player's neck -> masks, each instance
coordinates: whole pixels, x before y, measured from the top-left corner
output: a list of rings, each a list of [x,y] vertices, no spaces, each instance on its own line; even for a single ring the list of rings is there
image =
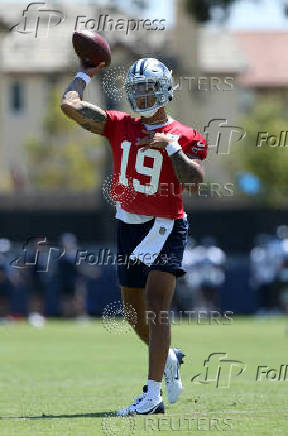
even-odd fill
[[[147,117],[141,117],[141,120],[144,124],[151,125],[165,124],[168,120],[168,116],[165,111],[164,107],[160,107],[156,113],[151,117],[145,118]]]

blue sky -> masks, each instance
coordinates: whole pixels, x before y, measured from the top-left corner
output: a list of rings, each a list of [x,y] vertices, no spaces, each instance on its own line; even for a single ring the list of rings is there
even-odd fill
[[[285,3],[288,7],[288,0],[238,0],[232,8],[230,18],[227,24],[227,28],[238,29],[288,29],[288,19],[284,17],[283,11]],[[150,7],[148,13],[144,12],[146,16],[165,18],[167,25],[173,24],[173,21],[175,5],[176,0],[146,0]],[[131,0],[118,0],[118,2],[131,11]]]
[[[228,26],[229,28],[238,29],[288,29],[288,18],[285,19],[283,12],[285,3],[288,7],[288,1],[284,0],[261,0],[255,1],[242,0],[241,2],[237,2],[233,8],[232,7],[231,15]]]
[[[288,0],[238,0],[232,8],[230,18],[226,27],[236,29],[288,29],[288,19],[284,17],[283,11],[285,3],[288,7]],[[168,24],[173,22],[174,7],[176,0],[147,0],[150,5],[150,9],[153,16],[160,16],[166,19]],[[129,0],[118,0],[124,4],[129,4]]]
[[[157,18],[161,19],[162,18],[166,20],[166,25],[168,26],[172,24],[173,24],[174,18],[174,1],[176,0],[146,0],[149,6],[148,14],[146,11],[144,15],[149,17],[147,18]],[[118,3],[123,5],[124,7],[126,6],[128,10],[132,11],[131,10],[131,8],[129,9],[130,1],[131,0],[118,0]]]

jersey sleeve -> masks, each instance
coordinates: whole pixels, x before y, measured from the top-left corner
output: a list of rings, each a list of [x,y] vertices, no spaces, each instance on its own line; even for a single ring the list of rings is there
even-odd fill
[[[113,110],[106,110],[105,112],[107,117],[106,119],[104,131],[103,130],[102,136],[104,136],[111,142],[119,128],[124,121],[128,114],[124,112]]]
[[[200,133],[195,130],[193,130],[193,134],[188,138],[184,145],[182,145],[182,149],[185,154],[190,155],[192,159],[197,159],[204,160],[207,156],[208,148],[208,144],[207,142]]]

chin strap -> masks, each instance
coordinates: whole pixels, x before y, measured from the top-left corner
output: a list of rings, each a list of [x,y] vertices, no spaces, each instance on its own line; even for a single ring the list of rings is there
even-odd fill
[[[158,120],[159,119],[152,121],[154,122],[149,123],[152,126],[155,124],[156,125],[164,124],[168,123],[171,119],[171,117],[169,116],[164,119]],[[147,117],[143,117],[141,118],[145,118]],[[149,124],[147,123],[145,123],[145,124]]]
[[[151,117],[156,114],[156,113],[159,109],[159,107],[156,107],[158,108],[148,111],[135,111],[138,113],[142,116],[145,117]]]

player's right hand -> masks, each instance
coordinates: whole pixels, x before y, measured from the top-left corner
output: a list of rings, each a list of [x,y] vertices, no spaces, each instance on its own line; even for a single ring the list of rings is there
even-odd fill
[[[99,73],[101,69],[105,66],[105,62],[102,62],[95,67],[85,67],[82,62],[80,71],[85,73],[92,78],[93,77],[98,73]]]

